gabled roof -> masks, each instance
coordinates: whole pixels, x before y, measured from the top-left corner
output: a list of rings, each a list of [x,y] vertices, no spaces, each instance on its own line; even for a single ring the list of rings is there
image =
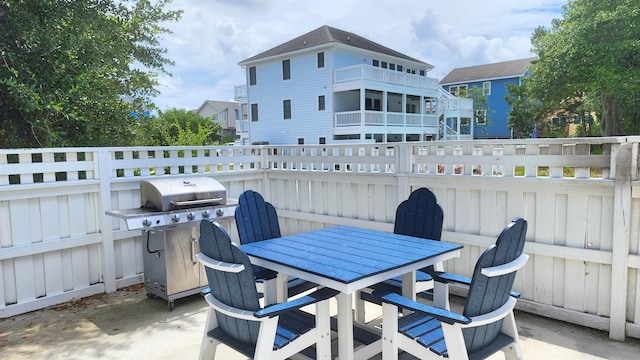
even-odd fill
[[[503,78],[520,77],[524,76],[530,64],[536,58],[530,58],[508,61],[495,63],[454,69],[445,76],[440,82],[441,85],[452,84],[475,81],[497,79]]]
[[[205,100],[205,101],[195,112],[199,112],[204,106],[209,105],[213,107],[218,111],[222,111],[228,108],[236,109],[237,111],[238,107],[238,103],[236,102],[217,101],[213,100]]]
[[[305,49],[333,43],[354,47],[422,64],[431,68],[434,66],[406,55],[369,40],[356,34],[345,31],[324,25],[321,27],[266,51],[244,60],[239,63],[241,65],[255,61]]]
[[[236,102],[220,101],[210,100],[206,100],[207,103],[211,104],[217,108],[217,109],[222,110],[229,108],[236,109],[238,109],[238,103]]]

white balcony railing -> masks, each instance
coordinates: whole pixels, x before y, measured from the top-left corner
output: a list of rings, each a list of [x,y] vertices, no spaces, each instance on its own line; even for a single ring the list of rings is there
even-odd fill
[[[365,80],[416,88],[437,90],[440,86],[438,80],[433,78],[386,69],[362,64],[364,65],[357,65],[336,69],[334,78],[336,84],[351,81],[360,81]]]
[[[247,97],[247,89],[246,85],[237,85],[239,86],[235,86],[235,94],[234,98],[238,101],[242,99],[246,99]]]
[[[237,120],[235,121],[236,129],[236,133],[248,133],[249,131],[249,121],[246,119],[242,120]]]
[[[375,111],[350,111],[346,112],[339,112],[335,114],[335,127],[366,126],[393,126],[420,127],[437,128],[438,124],[438,119],[436,115],[418,114],[410,114],[389,112],[387,113]],[[364,121],[361,121],[363,115],[364,113]]]

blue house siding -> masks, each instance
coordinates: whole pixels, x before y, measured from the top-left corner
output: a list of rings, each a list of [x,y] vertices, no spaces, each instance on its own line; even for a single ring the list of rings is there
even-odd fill
[[[508,119],[511,108],[506,101],[505,97],[508,93],[507,88],[507,84],[520,84],[522,78],[528,74],[528,67],[535,58],[527,58],[496,63],[453,69],[441,82],[443,87],[450,92],[452,87],[461,86],[467,86],[467,90],[474,87],[483,88],[483,83],[488,82],[491,84],[491,92],[487,96],[487,105],[486,124],[475,124],[474,138],[480,139],[484,138],[488,139],[493,138],[510,138],[512,135],[508,123]]]
[[[259,120],[251,122],[250,142],[258,142],[267,141],[272,144],[296,144],[301,137],[306,144],[317,144],[320,138],[330,139],[332,131],[331,110],[332,106],[331,87],[331,73],[328,53],[325,51],[325,67],[317,69],[317,51],[314,51],[289,57],[284,57],[257,65],[257,84],[250,87],[248,103],[258,103],[259,113]],[[286,59],[290,59],[290,69],[291,77],[288,81],[282,79],[282,61]],[[291,100],[291,119],[283,119],[283,100]],[[325,96],[325,111],[318,111],[318,98],[321,94]]]
[[[511,131],[508,125],[508,119],[510,107],[504,98],[508,93],[506,85],[507,83],[519,84],[519,79],[515,78],[509,79],[491,80],[491,94],[487,96],[488,107],[486,124],[477,124],[475,130],[475,138],[507,138],[511,137]],[[477,86],[482,88],[483,82],[470,83],[470,87]]]

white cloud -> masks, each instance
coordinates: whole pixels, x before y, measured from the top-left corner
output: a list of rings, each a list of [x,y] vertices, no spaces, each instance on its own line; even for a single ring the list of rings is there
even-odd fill
[[[537,26],[549,27],[552,19],[561,17],[561,7],[567,0],[505,1],[501,0],[481,1],[457,0],[420,2],[405,0],[382,2],[358,0],[353,1],[329,0],[322,2],[303,2],[296,0],[273,0],[269,1],[251,0],[176,0],[171,7],[184,10],[183,18],[178,22],[169,25],[174,34],[165,36],[163,45],[177,65],[169,69],[174,78],[161,77],[161,94],[155,101],[162,110],[173,107],[190,109],[199,107],[204,100],[233,100],[234,86],[244,83],[244,72],[236,63],[324,25],[349,31],[436,66],[429,76],[440,79],[454,68],[522,58],[530,56],[530,37]]]

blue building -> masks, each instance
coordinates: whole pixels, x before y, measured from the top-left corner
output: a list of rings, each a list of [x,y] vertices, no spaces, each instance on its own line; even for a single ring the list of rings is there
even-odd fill
[[[511,108],[504,99],[508,92],[506,87],[508,83],[520,84],[523,77],[528,74],[528,67],[535,58],[523,59],[454,69],[443,78],[440,83],[444,89],[455,95],[465,92],[473,87],[483,88],[487,98],[488,108],[484,110],[476,110],[475,121],[474,138],[479,139],[486,138],[511,138],[511,130],[508,125],[508,116]]]
[[[468,126],[473,114],[472,100],[452,96],[440,86],[438,80],[427,76],[433,66],[352,33],[327,26],[322,27],[239,62],[246,72],[246,85],[236,87],[236,99],[240,104],[239,124],[236,128],[239,140],[242,144],[314,144],[422,141],[432,139],[471,139],[473,128]]]

